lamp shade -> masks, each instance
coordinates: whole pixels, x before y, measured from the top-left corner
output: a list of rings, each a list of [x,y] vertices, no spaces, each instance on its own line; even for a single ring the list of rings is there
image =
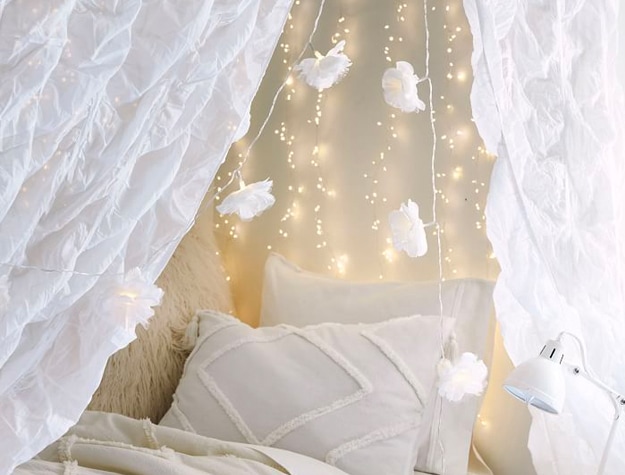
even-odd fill
[[[517,366],[510,374],[504,383],[504,389],[515,397],[544,411],[554,414],[559,414],[563,407],[565,396],[565,380],[561,365],[563,357],[560,341],[552,341],[547,343],[538,357],[533,358]]]

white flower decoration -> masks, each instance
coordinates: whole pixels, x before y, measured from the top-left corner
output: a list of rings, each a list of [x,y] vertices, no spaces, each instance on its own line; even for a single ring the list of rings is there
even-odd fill
[[[440,396],[452,402],[459,402],[466,394],[475,395],[480,395],[483,391],[486,385],[486,380],[488,372],[487,368],[483,361],[478,359],[476,355],[465,351],[455,363],[445,358],[440,361],[438,365],[438,392]]]
[[[8,305],[10,301],[9,284],[8,277],[9,276],[5,275],[0,278],[0,311],[4,310]]]
[[[160,305],[164,293],[159,287],[154,284],[147,281],[138,268],[134,268],[125,274],[122,282],[109,288],[108,293],[104,300],[104,308],[112,315],[123,316],[127,329],[131,329],[137,324],[147,325],[148,321],[154,314],[153,307]]]
[[[382,80],[382,86],[385,100],[388,104],[405,112],[416,112],[425,110],[425,103],[419,98],[417,86],[419,80],[418,76],[414,74],[414,69],[410,63],[402,61],[398,61],[395,68],[388,68],[384,73]]]
[[[329,88],[341,80],[347,73],[352,63],[348,56],[342,53],[345,44],[344,40],[336,44],[325,56],[315,50],[315,58],[306,58],[294,67],[294,71],[299,73],[299,76],[309,85],[319,91]]]
[[[275,199],[271,192],[273,182],[267,179],[261,182],[257,182],[247,185],[241,180],[239,190],[232,193],[224,199],[222,203],[216,207],[221,214],[231,214],[236,213],[244,221],[248,221],[257,216],[269,208],[275,203]]]
[[[419,215],[419,206],[410,199],[406,203],[402,203],[399,210],[392,211],[389,215],[389,224],[391,229],[393,246],[397,251],[405,251],[411,257],[421,257],[427,253],[428,247],[425,226]]]

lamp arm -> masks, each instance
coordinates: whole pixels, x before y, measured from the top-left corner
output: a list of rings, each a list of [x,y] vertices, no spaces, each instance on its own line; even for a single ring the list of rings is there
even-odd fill
[[[565,363],[563,363],[565,366],[571,368],[574,374],[583,376],[588,381],[604,391],[609,395],[614,407],[614,415],[613,420],[606,444],[602,455],[598,470],[596,475],[604,475],[605,467],[618,425],[622,411],[625,406],[625,398],[619,392],[608,386],[598,379],[591,370],[587,362],[585,347],[582,341],[574,334],[567,332],[561,332],[558,336],[558,340],[561,340],[562,336],[567,335],[573,338],[577,343],[579,347],[582,359],[582,368]]]
[[[607,393],[614,405],[615,409],[619,409],[621,405],[625,405],[625,396],[605,384],[593,375],[588,372],[586,368],[581,368],[578,366],[563,362],[561,366],[568,368],[573,373],[582,377],[600,389]]]
[[[605,466],[608,459],[609,454],[617,429],[620,418],[621,412],[621,408],[616,404],[615,414],[608,437],[607,441],[605,445],[599,466],[598,470],[597,475],[603,475],[605,471]]]
[[[584,344],[575,334],[564,331],[558,335],[557,340],[560,341],[564,335],[572,337],[576,342],[580,350],[582,362],[582,368],[565,363],[564,365],[571,368],[575,374],[578,374],[583,376],[591,383],[608,393],[611,399],[615,404],[615,408],[618,409],[620,405],[625,405],[621,393],[603,383],[593,372],[587,362],[586,351]]]

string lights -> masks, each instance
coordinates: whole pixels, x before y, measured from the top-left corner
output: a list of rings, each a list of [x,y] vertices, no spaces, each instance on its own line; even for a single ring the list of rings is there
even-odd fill
[[[365,202],[371,205],[373,217],[371,228],[376,235],[378,255],[384,259],[378,259],[378,280],[385,280],[386,266],[391,265],[397,260],[397,252],[393,244],[392,238],[385,228],[388,198],[385,191],[389,159],[392,161],[394,154],[393,148],[399,136],[397,129],[397,113],[393,110],[385,109],[383,119],[376,121],[376,126],[382,130],[386,129],[383,142],[377,156],[371,160],[369,169],[363,174],[363,178],[369,181],[368,193],[364,196]],[[385,61],[391,65],[401,58],[404,39],[401,27],[405,25],[404,11],[407,7],[406,3],[400,1],[396,6],[395,23],[392,28],[390,22],[382,25],[383,35],[386,40],[382,51]],[[380,220],[380,215],[384,215],[384,221]]]
[[[374,256],[376,270],[365,275],[358,273],[361,278],[401,278],[406,275],[396,269],[406,260],[393,249],[386,220],[389,211],[399,203],[390,203],[389,193],[395,187],[389,170],[402,168],[408,158],[397,153],[396,145],[411,138],[402,114],[389,108],[373,110],[371,122],[381,132],[378,151],[372,150],[362,159],[361,169],[351,169],[352,176],[362,177],[361,190],[370,230],[374,235],[376,249],[365,249],[337,244],[335,229],[350,225],[349,220],[335,221],[326,212],[348,197],[323,163],[328,160],[337,161],[332,150],[336,125],[328,122],[323,126],[324,110],[337,93],[332,89],[318,93],[308,89],[290,71],[313,42],[293,41],[309,33],[309,41],[314,37],[325,3],[321,0],[311,31],[309,9],[304,9],[301,0],[296,0],[277,50],[285,79],[276,92],[269,113],[252,142],[242,141],[247,150],[236,149],[230,156],[231,171],[224,170],[216,178],[216,191],[222,194],[241,172],[266,125],[274,127],[270,120],[275,106],[280,110],[274,132],[282,147],[276,149],[277,164],[286,161],[287,172],[277,194],[277,213],[266,215],[263,220],[278,220],[274,233],[263,233],[264,249],[283,251],[295,245],[292,236],[301,236],[304,227],[316,237],[313,249],[325,251],[325,269],[351,279],[349,262],[363,263],[362,254]],[[431,5],[437,42],[433,51],[435,70],[430,75],[436,79],[443,77],[448,84],[439,88],[441,92],[430,112],[440,111],[431,123],[437,123],[440,133],[435,134],[442,147],[438,153],[438,167],[432,175],[433,187],[440,208],[432,234],[441,244],[444,265],[440,280],[477,273],[473,264],[486,257],[487,268],[478,270],[483,277],[493,277],[498,269],[485,234],[484,205],[492,159],[482,148],[467,110],[469,81],[468,31],[459,0],[448,0],[443,7]],[[354,37],[352,24],[358,25],[359,17],[331,10],[321,23],[333,23],[332,28],[324,27],[333,46],[346,39],[346,50],[357,64],[364,54],[380,54],[389,67],[415,46],[406,40],[405,32],[415,28],[408,3],[400,1],[394,6],[393,21],[384,20],[379,23],[385,41],[376,52],[358,46],[364,35]],[[238,241],[248,225],[233,217],[216,217],[215,228],[223,240]],[[311,146],[304,133],[291,125],[304,112],[301,107],[311,92],[317,96],[308,120],[314,127],[315,144]],[[69,269],[46,269],[35,267],[40,271],[96,276],[108,273],[83,273]],[[465,241],[478,242],[483,254],[476,257],[475,246],[467,247]],[[153,252],[157,255],[169,248],[169,241]],[[4,267],[27,268],[11,263],[0,263]],[[244,243],[228,246],[233,253]],[[418,264],[423,268],[431,266],[427,262]],[[213,204],[208,199],[203,209]],[[258,155],[259,161],[268,159]]]
[[[483,152],[471,118],[469,104],[470,38],[459,0],[449,0],[441,6],[426,0],[415,5],[400,0],[383,12],[370,13],[344,3],[344,10],[330,9],[322,17],[320,30],[313,42],[326,46],[346,40],[345,51],[354,63],[344,83],[318,93],[292,74],[287,77],[285,94],[277,105],[277,114],[271,125],[274,132],[263,137],[247,172],[258,179],[270,174],[275,183],[276,206],[260,220],[248,225],[254,228],[253,239],[233,240],[233,236],[221,235],[222,246],[231,244],[228,262],[236,261],[230,268],[236,269],[237,256],[256,255],[258,268],[264,261],[263,251],[277,251],[292,257],[304,267],[347,279],[439,280],[464,276],[493,277],[496,272],[484,225],[485,194],[492,162]],[[415,261],[394,249],[387,216],[409,197],[421,204],[431,252]],[[381,81],[384,70],[395,66],[401,60],[411,64],[419,77],[418,90],[425,103],[421,114],[397,110],[384,103]],[[301,33],[307,30],[308,7],[296,1],[273,62],[283,67],[295,64],[292,51],[300,49]],[[243,274],[237,276],[241,298],[250,300],[249,288],[258,287],[256,272],[252,279]],[[368,109],[356,107],[352,115],[336,113],[337,108],[354,107],[354,97],[371,105]],[[248,146],[245,142],[234,146],[233,156],[243,159],[241,150]],[[360,124],[360,135],[350,125],[351,120]],[[217,217],[215,227],[222,228],[224,217]],[[441,340],[442,357],[448,356]],[[342,145],[353,140],[353,148]],[[379,30],[373,35],[372,24]],[[440,448],[444,464],[444,447]],[[439,292],[439,308],[443,311]],[[342,122],[337,117],[349,118]]]
[[[318,43],[322,51],[346,39],[345,51],[355,63],[343,84],[318,92],[302,82],[290,70],[296,62],[294,51],[299,51],[310,29],[310,4],[295,3],[274,57],[274,66],[286,74],[285,90],[277,104],[275,117],[269,124],[273,133],[262,136],[253,162],[244,170],[250,180],[271,176],[275,183],[276,205],[257,223],[243,224],[254,228],[253,239],[241,241],[241,222],[217,216],[215,222],[221,244],[228,247],[234,271],[239,250],[250,256],[252,247],[258,250],[258,266],[264,261],[262,250],[304,256],[298,263],[312,269],[351,279],[441,279],[470,276],[493,278],[498,271],[485,231],[484,207],[492,159],[484,152],[470,115],[469,99],[470,79],[470,34],[458,0],[428,5],[432,33],[431,72],[420,69],[425,62],[417,42],[424,40],[423,16],[426,12],[400,0],[386,16],[379,15],[374,50],[365,47],[371,33],[363,27],[367,13],[346,3],[329,9],[322,16],[319,30],[308,49],[310,56]],[[363,75],[374,76],[378,85],[384,69],[357,69],[371,55],[377,56],[389,67],[402,60],[410,61],[425,82],[419,88],[429,107],[419,115],[403,113],[388,106],[372,105],[366,116],[368,130],[362,130],[362,141],[370,145],[364,154],[357,138],[352,152],[359,157],[344,156],[342,124],[336,122],[336,109],[346,105],[345,94],[350,95]],[[436,167],[430,167],[432,216],[424,216],[430,223],[431,253],[413,263],[393,248],[387,220],[388,213],[410,196],[421,204],[425,213],[430,196],[423,189],[427,156],[436,159]],[[240,169],[250,142],[244,140],[233,147],[230,160]],[[358,225],[360,219],[368,228],[358,227],[359,238],[352,244],[346,244],[347,229]],[[377,88],[360,95],[376,97],[377,104],[383,103],[381,91]],[[357,212],[340,213],[336,210],[358,208]],[[359,203],[354,203],[354,189],[360,197]],[[231,179],[227,167],[220,174]],[[267,78],[275,77],[270,68]],[[418,193],[412,196],[409,186]],[[430,145],[437,148],[430,154]],[[240,275],[241,283],[248,277]]]

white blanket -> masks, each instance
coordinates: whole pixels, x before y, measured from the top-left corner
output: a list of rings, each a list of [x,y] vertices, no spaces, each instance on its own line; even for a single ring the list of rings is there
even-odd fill
[[[248,475],[252,473],[256,475],[347,475],[342,471],[313,459],[289,452],[276,449],[221,441],[166,427],[157,426],[146,420],[137,420],[114,414],[94,412],[86,412],[77,424],[63,437],[43,451],[39,456],[17,468],[13,475],[41,475],[45,474],[72,475],[105,475],[109,474],[144,475]]]

